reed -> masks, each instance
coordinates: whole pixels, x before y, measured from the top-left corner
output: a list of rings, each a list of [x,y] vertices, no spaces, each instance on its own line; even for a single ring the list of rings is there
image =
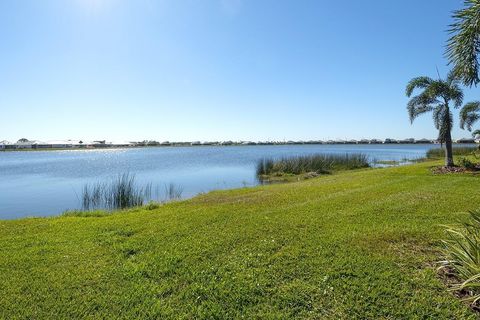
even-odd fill
[[[463,156],[472,154],[479,150],[478,147],[470,147],[464,146],[462,147],[453,147],[453,155],[456,156]],[[428,150],[426,154],[427,158],[432,159],[437,159],[445,157],[445,149],[443,148],[433,148]]]
[[[182,198],[183,190],[184,189],[180,186],[175,185],[174,183],[170,183],[165,185],[165,201],[169,201],[178,200]]]
[[[123,209],[138,206],[142,206],[147,200],[151,199],[152,193],[152,184],[150,183],[143,186],[138,185],[135,179],[135,175],[125,173],[118,176],[108,183],[101,182],[85,185],[82,194],[82,209],[85,210],[104,208],[112,210],[117,209]]]
[[[167,202],[182,199],[183,188],[173,183],[165,184],[163,193],[159,186],[153,187],[153,183],[148,183],[144,185],[139,185],[136,180],[135,175],[127,173],[119,175],[108,182],[100,182],[88,184],[83,187],[81,200],[82,204],[82,210],[87,211],[97,209],[107,209],[111,210],[128,208],[142,206],[149,203],[149,205],[153,203],[158,204],[162,198],[161,202]]]
[[[277,159],[261,159],[257,164],[256,170],[257,176],[264,176],[281,173],[282,174],[299,174],[311,172],[320,173],[329,173],[338,170],[348,170],[361,168],[365,168],[371,166],[367,155],[358,153],[359,154],[316,154],[312,155],[288,157]]]

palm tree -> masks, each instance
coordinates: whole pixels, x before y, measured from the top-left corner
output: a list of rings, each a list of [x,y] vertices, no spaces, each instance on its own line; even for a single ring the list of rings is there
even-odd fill
[[[472,125],[480,119],[480,101],[475,101],[466,104],[462,108],[460,112],[460,126],[462,129],[466,129],[470,131],[472,130]],[[476,130],[471,134],[475,137],[479,135],[480,135],[480,130]]]
[[[417,95],[412,97],[408,103],[407,108],[411,123],[420,115],[429,112],[433,112],[433,118],[435,126],[439,131],[438,140],[446,145],[446,154],[445,166],[454,166],[453,160],[452,145],[451,130],[453,126],[453,116],[450,107],[451,102],[454,108],[458,108],[462,105],[463,97],[463,93],[458,81],[453,73],[450,73],[446,80],[439,79],[437,80],[427,77],[418,77],[411,80],[406,87],[406,95],[410,98],[416,89],[423,90]]]
[[[478,60],[480,52],[480,0],[464,0],[464,8],[453,13],[454,23],[450,25],[451,38],[448,40],[446,54],[451,64],[453,64],[453,69],[456,75],[461,78],[465,85],[469,86],[476,85],[480,82],[479,73],[479,62]]]

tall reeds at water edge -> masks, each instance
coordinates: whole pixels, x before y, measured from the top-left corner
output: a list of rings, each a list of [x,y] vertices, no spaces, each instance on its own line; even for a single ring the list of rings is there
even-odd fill
[[[479,151],[479,147],[474,146],[470,147],[464,146],[462,147],[453,147],[452,152],[453,150],[453,155],[465,156],[468,155],[473,154],[478,151]],[[445,155],[445,149],[443,148],[432,148],[434,149],[429,149],[426,154],[427,158],[433,159],[438,158],[443,158]]]
[[[153,199],[153,188],[152,183],[148,183],[142,186],[137,183],[134,175],[128,173],[124,173],[111,180],[110,182],[101,182],[85,185],[82,191],[82,209],[87,210],[103,208],[111,210],[118,209],[122,209],[144,205],[148,201]],[[182,195],[183,189],[171,183],[165,186],[165,196],[164,201],[175,200],[180,199]],[[159,196],[159,188],[157,187],[155,193],[157,199]]]
[[[311,172],[322,173],[329,173],[335,170],[345,170],[361,168],[365,168],[370,166],[369,160],[367,155],[358,153],[353,154],[315,154],[311,155],[287,157],[278,159],[263,159],[258,162],[256,172],[258,177],[280,173],[289,174],[299,174]]]
[[[171,184],[165,185],[165,201],[172,200],[176,200],[181,199],[183,191],[183,188],[178,186],[173,183],[169,183]]]

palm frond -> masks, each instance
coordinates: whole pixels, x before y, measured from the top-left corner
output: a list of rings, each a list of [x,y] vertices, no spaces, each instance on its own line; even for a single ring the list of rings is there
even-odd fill
[[[444,143],[450,132],[453,126],[453,115],[447,106],[443,104],[436,106],[433,110],[433,118],[435,126],[439,131],[438,139],[440,143]]]
[[[434,80],[428,77],[424,76],[420,77],[417,77],[412,79],[407,85],[406,89],[406,93],[407,97],[410,97],[415,89],[424,89],[428,87]]]
[[[464,96],[463,91],[458,84],[454,83],[453,82],[450,86],[448,93],[449,98],[453,101],[453,104],[455,108],[459,108],[463,103],[463,100]]]
[[[450,25],[450,32],[452,36],[447,43],[446,55],[450,62],[453,66],[453,70],[456,76],[460,77],[466,85],[471,86],[480,83],[479,73],[479,68],[478,55],[480,52],[480,0],[464,0],[465,7],[453,13],[454,23]]]
[[[449,109],[445,108],[443,112],[441,112],[440,124],[439,131],[438,139],[440,143],[442,143],[446,142],[447,137],[449,137],[453,126],[453,115]]]
[[[472,125],[477,121],[480,119],[480,101],[475,101],[473,102],[468,103],[461,109],[460,114],[460,126],[462,129],[467,128],[470,132],[472,129]]]
[[[433,110],[433,108],[432,104],[433,104],[438,101],[434,99],[423,93],[418,95],[411,98],[407,105],[407,109],[411,123],[412,122],[419,116],[425,113],[429,112]]]
[[[440,130],[443,121],[445,110],[445,105],[441,104],[440,104],[433,109],[433,116],[434,124],[437,130]]]
[[[460,77],[456,74],[454,70],[451,70],[448,74],[446,80],[449,85],[453,85],[457,84],[458,85],[461,81]]]

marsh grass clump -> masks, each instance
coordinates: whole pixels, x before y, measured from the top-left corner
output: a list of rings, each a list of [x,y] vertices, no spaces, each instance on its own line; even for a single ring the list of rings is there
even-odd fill
[[[147,210],[155,210],[161,207],[161,203],[153,201],[151,201],[143,207]]]
[[[180,186],[175,185],[177,184],[171,183],[165,185],[165,201],[171,201],[178,200],[182,198],[183,190],[184,189]]]
[[[274,169],[274,164],[275,164],[274,160],[266,158],[262,159],[257,163],[256,169],[256,172],[257,176],[266,175],[270,174]]]
[[[454,156],[463,156],[475,154],[475,152],[479,150],[478,147],[469,147],[463,146],[465,147],[454,147],[452,150]],[[445,150],[442,148],[433,148],[428,150],[426,154],[427,158],[432,159],[439,159],[445,156]]]
[[[296,175],[313,172],[318,174],[329,173],[338,170],[347,170],[370,167],[368,156],[364,154],[315,154],[312,155],[288,157],[275,160],[271,159],[262,159],[257,164],[256,172],[258,177],[279,174],[291,174]]]
[[[89,210],[92,208],[99,208],[104,200],[104,194],[107,187],[106,183],[96,183],[91,185],[84,185],[82,192],[82,208]]]
[[[143,186],[138,185],[135,179],[135,176],[128,173],[124,173],[115,178],[111,181],[107,183],[101,182],[84,186],[82,194],[82,210],[89,210],[99,208],[104,208],[112,210],[117,209],[123,209],[138,206],[142,206],[152,195],[152,184],[150,183]]]
[[[469,220],[458,226],[450,227],[446,230],[447,236],[443,243],[443,248],[445,260],[441,262],[441,269],[444,269],[458,280],[451,288],[452,291],[456,291],[463,296],[465,301],[469,301],[473,304],[480,300],[480,210],[470,212]]]
[[[154,210],[162,203],[182,199],[183,188],[173,183],[165,184],[163,193],[159,186],[153,187],[152,183],[148,183],[144,185],[140,185],[136,182],[135,175],[124,173],[107,182],[100,182],[88,184],[83,187],[81,200],[82,204],[82,210],[87,211],[98,209],[104,209],[113,210],[144,206],[149,210]]]

